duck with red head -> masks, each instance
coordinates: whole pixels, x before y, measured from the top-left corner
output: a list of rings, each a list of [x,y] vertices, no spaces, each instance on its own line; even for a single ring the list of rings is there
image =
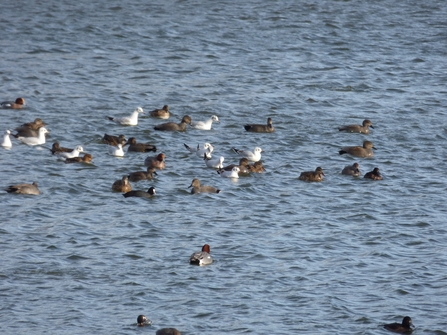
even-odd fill
[[[212,264],[213,260],[210,254],[210,247],[207,243],[202,247],[202,251],[198,251],[193,253],[190,257],[190,264],[204,266],[202,265],[207,265]]]
[[[1,108],[6,109],[20,109],[24,107],[25,103],[25,99],[22,98],[18,98],[14,101],[5,101],[0,103]]]
[[[144,165],[151,167],[153,167],[161,170],[165,168],[165,164],[164,159],[165,161],[165,155],[162,153],[161,153],[156,156],[151,156],[146,158],[144,162]]]

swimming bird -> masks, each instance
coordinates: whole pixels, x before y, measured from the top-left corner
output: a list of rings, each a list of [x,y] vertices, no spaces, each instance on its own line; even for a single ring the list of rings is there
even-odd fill
[[[261,160],[261,153],[264,152],[260,147],[256,147],[253,152],[246,150],[247,151],[241,150],[237,150],[239,149],[232,148],[232,150],[238,154],[243,157],[245,157],[250,161],[255,162]]]
[[[148,166],[147,171],[140,171],[134,172],[129,174],[128,177],[130,181],[135,182],[142,180],[151,180],[154,178],[153,174],[157,175],[156,169],[153,167],[149,167]]]
[[[18,132],[13,136],[18,137],[20,136],[25,137],[36,137],[38,136],[38,132],[37,130],[44,126],[46,126],[45,125],[42,120],[43,119],[37,118],[32,122],[30,122],[22,124],[21,126],[14,129],[14,130]]]
[[[67,158],[65,161],[66,164],[71,163],[89,163],[91,162],[93,158],[91,154],[84,154],[84,156],[83,157],[79,157]]]
[[[378,167],[376,167],[372,170],[374,171],[367,172],[364,176],[364,178],[375,180],[381,180],[383,179],[382,175],[381,175]]]
[[[12,147],[12,143],[10,137],[11,131],[9,130],[5,130],[4,135],[1,144],[2,148],[3,147],[9,148]]]
[[[205,143],[202,150],[198,144],[197,147],[198,148],[191,147],[184,143],[184,145],[191,153],[195,153],[198,157],[204,158],[204,154],[210,154],[213,152],[214,148],[214,146],[209,143]]]
[[[52,148],[49,150],[51,151],[53,155],[58,154],[64,152],[71,152],[75,149],[70,148],[60,147],[60,144],[58,142],[54,142],[56,143],[53,143]]]
[[[117,146],[113,146],[109,145],[108,148],[108,150],[109,154],[118,157],[123,157],[125,153],[124,154],[123,146],[120,142]]]
[[[22,109],[25,104],[25,99],[21,98],[18,98],[14,101],[7,101],[1,102],[0,107],[6,109]]]
[[[214,187],[205,185],[201,186],[200,180],[198,179],[193,179],[191,185],[187,188],[191,188],[192,186],[191,194],[204,193],[219,193],[222,191],[221,190]]]
[[[190,257],[190,264],[196,265],[200,265],[201,266],[210,264],[214,261],[213,260],[210,254],[210,247],[207,243],[202,247],[201,251],[194,252]]]
[[[82,146],[78,145],[70,152],[61,152],[57,153],[58,158],[61,159],[71,158],[78,157],[80,153],[84,153],[84,150]]]
[[[148,319],[143,315],[139,315],[137,318],[137,324],[138,326],[142,326],[151,325],[152,323],[152,321]]]
[[[259,162],[255,162],[251,165],[248,165],[248,171],[254,173],[262,173],[266,171],[264,167],[263,166],[262,162],[258,161]]]
[[[9,186],[7,187],[9,188],[5,189],[8,193],[17,193],[34,195],[38,195],[40,194],[40,190],[38,188],[38,184],[34,181],[33,184],[21,184]]]
[[[371,149],[376,149],[373,145],[373,143],[369,141],[364,141],[362,147],[359,146],[347,147],[342,148],[339,152],[340,155],[345,154],[345,153],[353,156],[360,157],[373,157],[374,155],[373,150]]]
[[[154,187],[150,187],[147,192],[140,190],[131,191],[123,194],[124,197],[144,197],[149,198],[155,195],[156,193],[155,189]]]
[[[132,137],[131,136],[125,145],[129,145],[128,150],[128,151],[139,152],[148,152],[152,151],[156,152],[157,150],[156,146],[148,144],[142,143],[137,143],[136,138]]]
[[[212,117],[205,121],[199,121],[191,122],[191,124],[190,124],[192,128],[204,130],[211,130],[212,124],[213,121],[218,123],[220,122],[217,116],[215,115],[212,116]]]
[[[30,145],[38,145],[45,144],[46,140],[45,134],[50,132],[44,127],[41,127],[38,131],[38,136],[36,137],[22,137],[20,136],[16,138],[21,141],[25,144]]]
[[[394,323],[386,324],[382,327],[393,332],[400,333],[408,334],[412,332],[413,331],[412,327],[414,327],[412,321],[411,317],[407,316],[405,316],[402,321],[402,323]]]
[[[323,175],[324,177],[323,169],[320,167],[318,167],[314,170],[316,171],[306,171],[301,173],[298,179],[300,180],[307,181],[318,182],[323,181]]]
[[[238,175],[250,173],[249,172],[249,162],[247,158],[243,157],[239,160],[239,165],[232,164],[222,168],[226,171],[231,171],[234,167],[238,167],[240,170]]]
[[[245,130],[249,132],[268,133],[274,132],[275,130],[272,123],[272,119],[270,117],[267,119],[267,123],[266,125],[260,124],[248,124],[244,125]]]
[[[154,126],[155,131],[156,130],[165,131],[185,131],[186,129],[186,125],[191,122],[191,118],[187,115],[185,115],[182,119],[181,123],[177,124],[173,122],[170,122],[161,124]]]
[[[136,126],[138,123],[138,117],[140,113],[144,114],[144,112],[142,108],[141,107],[137,107],[132,113],[130,116],[126,117],[107,117],[108,119],[113,121],[118,124],[128,126]]]
[[[205,163],[207,167],[214,168],[219,168],[219,169],[223,168],[223,164],[224,158],[223,156],[213,159],[212,158],[210,154],[205,153],[204,156]]]
[[[360,175],[359,164],[357,163],[352,164],[354,165],[349,165],[343,168],[342,173],[344,175],[350,175],[356,177],[357,177]]]
[[[151,156],[146,158],[144,162],[144,165],[151,167],[153,167],[161,170],[165,168],[165,155],[162,153],[161,153],[156,156]]]
[[[218,175],[219,173],[221,177],[228,178],[239,178],[239,173],[240,169],[237,167],[233,167],[231,171],[227,171],[222,169],[217,171]]]
[[[150,116],[161,119],[168,119],[170,116],[169,107],[168,105],[164,105],[162,109],[155,109],[149,112]]]
[[[164,328],[156,331],[156,335],[181,335],[181,334],[177,329],[173,328]]]
[[[124,135],[120,134],[119,136],[104,134],[103,138],[102,139],[102,143],[108,144],[111,145],[116,146],[120,143],[122,144],[127,142],[125,141],[127,141]]]
[[[367,119],[363,121],[362,126],[358,125],[349,125],[341,127],[337,130],[341,131],[352,132],[356,132],[365,134],[369,134],[370,132],[369,128],[367,127],[370,127],[374,129],[372,122],[369,120]]]
[[[120,180],[116,180],[112,185],[112,190],[119,192],[130,192],[132,189],[132,187],[129,182],[128,177],[129,176],[125,175]]]

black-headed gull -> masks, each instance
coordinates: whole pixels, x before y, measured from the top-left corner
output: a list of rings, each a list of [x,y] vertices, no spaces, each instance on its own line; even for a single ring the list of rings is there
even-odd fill
[[[170,116],[169,107],[168,105],[164,105],[162,109],[155,109],[149,112],[149,115],[156,118],[163,119],[168,119]]]
[[[108,150],[109,154],[115,156],[119,157],[123,157],[124,155],[123,145],[120,142],[117,146],[113,146],[109,145],[108,148]]]
[[[246,158],[250,161],[255,162],[260,160],[261,158],[261,153],[264,152],[260,147],[256,147],[255,149],[254,147],[254,152],[248,151],[249,150],[243,151],[245,150],[240,150],[233,148],[233,152],[234,151],[241,156]]]
[[[223,164],[224,158],[223,156],[218,157],[213,159],[209,153],[205,153],[204,156],[204,160],[207,167],[213,168],[217,168],[221,169],[223,168]]]
[[[248,124],[244,125],[245,130],[249,132],[268,133],[274,132],[275,130],[272,123],[272,119],[270,118],[267,119],[267,124],[263,125],[264,124]]]
[[[59,159],[64,159],[78,157],[80,153],[84,153],[84,150],[82,146],[78,145],[70,152],[60,152],[55,155],[57,155]]]
[[[117,123],[118,124],[129,126],[136,126],[138,123],[138,117],[140,113],[144,114],[144,112],[142,108],[141,107],[137,107],[132,113],[130,116],[126,117],[107,117],[108,119],[113,121]]]
[[[12,147],[12,143],[10,137],[11,132],[10,130],[6,130],[4,133],[4,135],[1,144],[2,147],[8,148]]]
[[[40,127],[38,131],[38,136],[36,137],[20,137],[22,136],[17,137],[17,139],[28,145],[38,145],[45,144],[46,140],[45,134],[50,132],[44,127]]]
[[[200,180],[198,179],[193,179],[191,185],[187,188],[192,188],[191,193],[191,194],[204,193],[219,193],[222,191],[221,190],[214,187],[205,185],[201,185]]]
[[[212,117],[205,121],[199,121],[191,122],[191,124],[190,124],[192,128],[204,130],[211,130],[213,120],[215,122],[220,122],[217,116],[215,115],[212,116]]]
[[[202,247],[202,251],[198,251],[193,253],[190,257],[190,264],[199,265],[201,266],[210,264],[214,261],[213,260],[210,254],[210,247],[207,243]]]
[[[219,173],[221,177],[228,178],[239,178],[239,173],[240,169],[237,167],[233,167],[231,171],[227,171],[222,169],[217,171],[217,173]]]
[[[195,148],[196,147],[191,147],[184,143],[184,146],[192,153],[196,153],[197,156],[203,158],[204,156],[204,154],[210,154],[213,152],[214,148],[214,146],[209,143],[205,143],[203,147],[203,149],[199,147],[199,145]]]

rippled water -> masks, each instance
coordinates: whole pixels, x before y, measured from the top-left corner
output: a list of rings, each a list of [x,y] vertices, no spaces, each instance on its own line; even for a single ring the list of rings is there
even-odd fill
[[[44,147],[32,147],[14,142],[11,150],[0,149],[1,186],[37,181],[42,192],[39,197],[0,193],[2,265],[0,275],[1,303],[0,328],[1,334],[152,334],[161,327],[175,327],[185,334],[386,334],[381,325],[411,315],[418,334],[447,334],[444,313],[447,300],[445,178],[446,108],[446,8],[444,1],[325,1],[309,2],[285,1],[160,1],[147,4],[136,0],[87,2],[51,1],[35,3],[18,0],[2,6],[0,76],[2,101],[24,96],[28,104],[25,110],[0,110],[1,127],[11,129],[40,116],[51,131]],[[159,194],[151,199],[124,198],[109,187],[124,174],[142,169],[146,154],[126,153],[124,158],[111,157],[100,140],[104,133],[121,134],[156,145],[166,156],[167,167],[154,181],[133,183],[134,190],[155,186]],[[258,145],[265,151],[262,158],[267,172],[232,181],[221,177],[184,149],[183,142],[193,146],[210,141],[228,165],[239,160],[230,148],[252,149]],[[164,121],[144,116],[136,127],[121,127],[107,120],[105,116],[124,116],[140,105],[147,111],[169,104],[174,122],[187,114],[197,121],[217,114],[222,122],[209,131],[189,130],[185,133],[155,132],[153,126]],[[64,164],[46,150],[55,140],[68,147],[80,144],[95,157],[92,165]],[[337,154],[341,146],[361,144],[367,138],[378,148],[373,158],[356,159]],[[357,161],[364,173],[378,165],[385,179],[377,182],[340,175],[342,168]],[[207,242],[216,261],[208,267],[189,266],[187,257]],[[360,123],[367,117],[376,126],[370,135],[338,133],[337,126]],[[270,134],[246,133],[243,123],[262,123],[271,116],[277,132]],[[323,183],[308,183],[297,180],[300,172],[322,166],[327,177]],[[188,194],[192,178],[222,189],[222,194]],[[138,314],[144,314],[154,322],[152,327],[139,328],[134,325]]]

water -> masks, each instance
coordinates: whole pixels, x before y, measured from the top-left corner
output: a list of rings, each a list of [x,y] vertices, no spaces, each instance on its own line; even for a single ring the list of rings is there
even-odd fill
[[[20,0],[2,5],[0,77],[2,101],[23,97],[28,101],[26,110],[0,110],[1,127],[11,129],[40,116],[51,130],[45,147],[31,147],[14,142],[11,150],[0,150],[2,188],[12,184],[37,181],[42,192],[39,197],[0,193],[2,265],[0,275],[1,302],[0,329],[2,334],[114,334],[153,333],[161,327],[175,327],[185,334],[388,334],[380,325],[411,316],[419,334],[447,334],[444,313],[446,300],[445,219],[446,63],[445,52],[447,8],[442,1],[325,1],[302,3],[294,1],[244,2],[161,1],[146,4],[135,0],[88,2],[48,1],[36,4]],[[141,170],[146,154],[126,153],[124,158],[111,157],[100,140],[104,133],[121,134],[156,145],[166,156],[167,167],[154,181],[133,183],[134,190],[155,186],[158,193],[153,199],[126,199],[110,190],[113,182],[129,172]],[[232,181],[221,177],[183,147],[183,142],[193,146],[209,142],[215,145],[215,154],[224,156],[227,165],[239,161],[230,148],[252,149],[261,146],[266,172]],[[176,123],[186,114],[199,121],[217,114],[221,121],[210,131],[189,130],[185,133],[155,132],[153,126],[165,121],[142,117],[137,127],[121,127],[107,120],[105,116],[124,116],[140,105],[147,111],[169,104]],[[56,141],[69,148],[79,144],[95,157],[92,166],[61,163],[46,150]],[[373,158],[361,159],[337,155],[341,146],[361,144],[367,138],[378,148]],[[341,176],[342,167],[357,161],[363,174],[378,165],[385,178],[379,182]],[[189,266],[187,257],[207,242],[216,261],[208,267]],[[370,135],[338,133],[337,126],[360,123],[367,117],[376,126]],[[277,132],[270,134],[245,133],[243,123],[263,123],[271,116]],[[299,172],[313,169],[322,165],[327,179],[319,184],[298,181]],[[222,189],[222,194],[188,194],[192,178]],[[153,321],[153,327],[135,327],[137,315],[144,314]]]

